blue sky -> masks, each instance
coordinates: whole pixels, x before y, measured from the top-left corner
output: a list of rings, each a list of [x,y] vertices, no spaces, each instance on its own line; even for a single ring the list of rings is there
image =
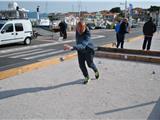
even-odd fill
[[[85,11],[86,10],[90,12],[101,10],[109,10],[114,7],[121,7],[121,9],[124,9],[124,5],[119,3],[123,3],[126,1],[124,0],[0,0],[0,9],[2,10],[7,9],[8,5],[9,2],[13,1],[17,1],[20,7],[23,7],[31,11],[35,11],[37,6],[39,5],[40,7],[40,12],[65,12],[74,11],[74,12],[78,11],[78,3],[81,3],[81,10]],[[127,0],[128,2],[133,4],[133,7],[149,8],[152,5],[160,6],[160,0]]]
[[[112,1],[117,2],[123,2],[126,0],[44,0],[47,1],[59,1],[57,2],[61,1],[65,2],[63,1],[70,1],[75,2],[79,1],[88,2],[101,2],[99,1],[108,2],[114,2]],[[160,0],[128,0],[126,1],[133,2],[144,2],[142,1],[155,2],[160,1]],[[34,1],[32,0],[0,0],[1,1]],[[45,1],[43,0],[33,0],[36,1]]]

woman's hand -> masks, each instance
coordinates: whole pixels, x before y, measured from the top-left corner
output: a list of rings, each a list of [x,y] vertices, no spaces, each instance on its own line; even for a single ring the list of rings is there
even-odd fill
[[[69,50],[73,49],[73,47],[67,44],[64,44],[64,50]]]

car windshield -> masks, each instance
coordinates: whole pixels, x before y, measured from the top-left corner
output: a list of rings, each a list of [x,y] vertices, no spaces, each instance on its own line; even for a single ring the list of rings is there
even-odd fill
[[[2,28],[4,24],[1,24],[0,22],[0,30]]]

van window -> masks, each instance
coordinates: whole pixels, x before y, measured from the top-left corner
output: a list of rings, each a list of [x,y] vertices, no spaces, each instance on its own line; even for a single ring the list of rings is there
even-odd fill
[[[9,24],[5,25],[5,26],[2,31],[9,32],[13,32],[13,24]]]
[[[16,22],[15,27],[16,32],[21,31],[23,31],[23,27],[21,23],[17,23]]]

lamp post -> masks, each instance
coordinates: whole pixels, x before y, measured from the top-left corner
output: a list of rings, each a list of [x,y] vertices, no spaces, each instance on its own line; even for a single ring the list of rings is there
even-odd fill
[[[120,5],[124,5],[124,10],[125,14],[124,12],[125,16],[126,19],[127,15],[127,0],[125,0],[125,2],[120,3]]]
[[[78,1],[78,14],[80,15],[78,15],[80,19],[81,13],[81,1],[82,0]]]
[[[125,0],[125,18],[127,18],[127,0]]]
[[[160,26],[160,9],[159,7],[158,16],[158,26]]]
[[[40,19],[39,14],[39,10],[40,6],[37,6],[37,23],[39,26],[39,21]]]
[[[133,18],[132,20],[133,12],[133,6],[130,2],[129,6],[129,10],[128,8],[129,12],[129,23],[132,28],[133,22]]]

